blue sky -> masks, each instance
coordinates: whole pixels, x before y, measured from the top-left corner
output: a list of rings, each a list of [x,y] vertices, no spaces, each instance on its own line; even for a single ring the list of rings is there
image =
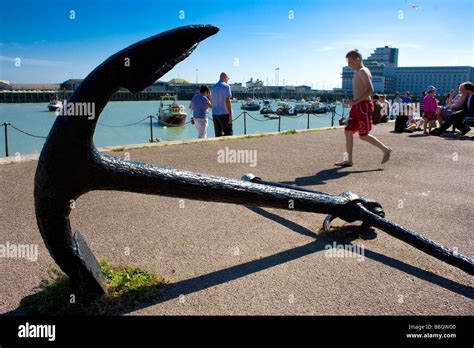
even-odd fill
[[[318,88],[339,87],[341,70],[345,63],[345,54],[349,49],[358,48],[365,57],[377,47],[386,45],[399,48],[399,66],[474,65],[473,40],[473,0],[442,1],[438,0],[242,0],[237,1],[211,0],[64,0],[58,1],[2,0],[0,16],[0,79],[21,83],[58,83],[70,78],[83,78],[96,66],[113,53],[139,40],[174,27],[192,24],[214,24],[222,30],[201,44],[193,54],[161,79],[166,81],[176,76],[195,83],[197,68],[200,82],[214,82],[221,71],[229,72],[232,82],[244,82],[252,77],[274,84],[275,68],[280,67],[279,84],[305,84]],[[15,67],[16,57],[21,58],[21,66]],[[75,19],[70,18],[70,10],[75,11]]]

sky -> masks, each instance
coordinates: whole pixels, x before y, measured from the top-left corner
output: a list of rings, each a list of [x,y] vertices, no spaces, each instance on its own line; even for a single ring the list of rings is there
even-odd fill
[[[70,78],[83,78],[109,56],[135,42],[168,29],[193,24],[211,24],[221,28],[219,33],[201,43],[192,55],[159,79],[167,81],[173,78],[181,78],[193,82],[216,82],[221,71],[227,72],[231,78],[230,83],[247,81],[253,76],[272,86],[275,82],[275,69],[279,68],[279,85],[304,85],[325,89],[340,87],[342,67],[346,65],[345,52],[357,47],[365,58],[377,47],[387,46],[399,48],[399,66],[474,66],[474,11],[473,0],[292,0],[73,0],[1,0],[0,7],[0,79],[18,83],[60,83]]]

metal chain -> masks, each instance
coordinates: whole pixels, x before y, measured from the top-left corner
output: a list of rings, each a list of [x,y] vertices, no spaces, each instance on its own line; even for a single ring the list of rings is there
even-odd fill
[[[138,121],[130,124],[120,125],[114,125],[106,124],[99,122],[98,123],[99,125],[107,127],[127,127],[135,125],[149,118],[149,116],[148,116]]]
[[[321,115],[317,114],[309,114],[316,117],[321,117],[319,118],[324,117],[331,115],[328,113],[330,112],[322,114]]]
[[[272,120],[270,119],[259,119],[252,116],[251,114],[247,113],[248,116],[253,119],[257,121],[263,122]]]
[[[280,115],[280,116],[294,119],[299,118],[306,115],[307,114],[301,114],[297,116],[287,115]]]
[[[35,135],[20,129],[16,127],[11,124],[10,123],[10,127],[24,134],[32,137],[45,139],[48,137],[44,136]]]

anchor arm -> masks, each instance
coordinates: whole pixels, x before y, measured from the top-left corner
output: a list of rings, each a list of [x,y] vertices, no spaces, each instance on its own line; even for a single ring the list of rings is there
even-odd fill
[[[374,226],[385,232],[430,255],[456,267],[472,275],[474,274],[474,260],[460,253],[456,249],[451,249],[397,224],[384,218],[385,214],[380,204],[374,200],[366,196],[362,196],[359,198],[350,192],[344,192],[337,197],[343,197],[352,198],[346,206],[342,216],[335,212],[328,215],[323,224],[324,231],[329,231],[330,222],[337,217],[349,222],[361,220],[365,226]],[[242,179],[252,182],[259,183],[273,187],[292,187],[290,185],[264,180],[251,174],[245,174]],[[293,187],[294,190],[320,194],[321,192],[298,187]]]
[[[49,133],[39,158],[35,176],[34,195],[37,224],[45,244],[54,260],[67,275],[76,283],[83,282],[90,286],[91,290],[101,293],[107,292],[105,282],[96,259],[79,233],[72,233],[69,217],[71,201],[76,199],[81,195],[92,190],[95,184],[94,171],[98,159],[93,142],[93,135],[100,114],[114,93],[121,88],[126,88],[133,92],[141,91],[167,72],[175,65],[187,57],[196,48],[198,43],[218,32],[218,28],[207,25],[197,25],[178,28],[161,33],[136,43],[113,55],[91,72],[78,87],[68,101],[68,104],[89,103],[94,107],[95,114],[91,120],[88,115],[77,114],[77,108],[70,114],[58,116]]]
[[[370,225],[378,228],[395,237],[436,258],[461,269],[471,275],[474,275],[474,260],[460,253],[456,250],[451,249],[440,244],[406,228],[375,214],[371,212],[360,203],[356,205],[355,209],[360,216],[362,220]]]

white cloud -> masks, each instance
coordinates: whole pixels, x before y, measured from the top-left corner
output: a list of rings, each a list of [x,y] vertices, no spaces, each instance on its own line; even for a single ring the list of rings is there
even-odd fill
[[[21,64],[27,65],[42,66],[60,66],[64,64],[63,62],[59,61],[36,59],[21,57],[14,57],[4,56],[0,55],[0,61],[3,61],[15,63],[17,58],[21,58]]]
[[[336,47],[332,46],[325,46],[323,47],[322,47],[315,49],[315,51],[320,52],[326,52],[336,50]]]

